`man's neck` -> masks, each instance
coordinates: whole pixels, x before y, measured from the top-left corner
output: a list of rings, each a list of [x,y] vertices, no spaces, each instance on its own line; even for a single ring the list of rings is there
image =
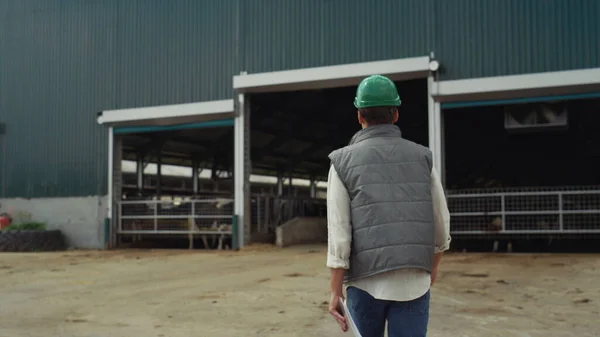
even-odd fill
[[[371,124],[363,123],[362,125],[361,123],[362,129],[365,129],[371,127],[387,125],[393,125],[393,123],[381,123]]]

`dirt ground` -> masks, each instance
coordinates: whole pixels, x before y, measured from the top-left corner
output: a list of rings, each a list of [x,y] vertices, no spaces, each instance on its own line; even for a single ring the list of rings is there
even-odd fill
[[[59,253],[21,254],[0,254],[0,337],[31,337],[44,336],[67,337],[108,337],[155,336],[160,337],[225,336],[344,336],[325,312],[328,298],[328,272],[324,265],[326,249],[322,246],[306,246],[281,250],[264,246],[256,246],[242,252],[215,253],[192,251],[142,251],[136,250],[103,252],[75,251]],[[445,256],[439,279],[433,290],[429,336],[577,336],[600,336],[600,260],[598,255],[503,255],[454,253]]]

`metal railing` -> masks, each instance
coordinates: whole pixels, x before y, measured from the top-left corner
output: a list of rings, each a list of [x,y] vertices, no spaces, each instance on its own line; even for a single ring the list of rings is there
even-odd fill
[[[451,217],[451,234],[456,235],[525,234],[580,234],[593,233],[600,234],[600,189],[570,189],[540,190],[499,190],[449,191],[447,196]],[[234,223],[233,199],[208,196],[189,199],[163,200],[123,200],[118,203],[118,218],[117,233],[136,235],[149,234],[232,235]],[[298,216],[326,216],[326,201],[301,197],[279,197],[267,195],[253,195],[252,200],[252,232],[266,232]]]
[[[564,188],[560,190],[491,191],[463,192],[457,191],[449,192],[447,198],[451,216],[451,234],[556,234],[563,233],[567,234],[600,233],[600,190],[568,190]]]
[[[122,234],[196,234],[233,235],[232,227],[234,223],[233,198],[210,198],[202,199],[196,197],[192,199],[152,200],[125,200],[118,202],[118,224],[117,233]]]

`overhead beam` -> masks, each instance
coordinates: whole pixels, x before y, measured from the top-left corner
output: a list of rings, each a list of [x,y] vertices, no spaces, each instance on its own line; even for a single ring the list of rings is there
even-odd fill
[[[589,68],[585,69],[515,75],[468,79],[444,81],[435,82],[431,93],[437,101],[444,102],[479,100],[520,98],[538,96],[560,95],[596,91],[600,90],[600,68]]]
[[[403,80],[428,77],[430,56],[419,57],[382,61],[346,64],[331,66],[309,68],[253,74],[243,74],[233,77],[233,88],[238,92],[270,92],[339,87],[357,85],[364,77],[374,74],[386,75],[393,80]]]
[[[115,126],[166,126],[211,121],[222,119],[230,119],[235,117],[234,108],[234,103],[231,98],[230,100],[224,100],[179,104],[146,107],[142,107],[127,109],[107,110],[99,112],[97,118],[97,123]]]

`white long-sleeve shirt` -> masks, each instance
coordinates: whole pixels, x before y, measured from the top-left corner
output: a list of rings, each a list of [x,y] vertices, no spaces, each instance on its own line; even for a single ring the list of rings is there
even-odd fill
[[[350,199],[349,194],[333,165],[331,165],[328,178],[327,201],[328,235],[328,246],[327,267],[332,268],[341,268],[348,269],[351,247],[352,233]],[[400,269],[393,271],[387,272],[349,282],[345,286],[354,286],[367,292],[372,296],[378,299],[396,301],[409,301],[421,297],[429,290],[431,281],[430,274],[420,269]],[[431,174],[431,191],[433,204],[435,228],[435,253],[446,251],[449,247],[451,239],[449,232],[450,226],[450,216],[440,178],[438,172],[433,168]]]

